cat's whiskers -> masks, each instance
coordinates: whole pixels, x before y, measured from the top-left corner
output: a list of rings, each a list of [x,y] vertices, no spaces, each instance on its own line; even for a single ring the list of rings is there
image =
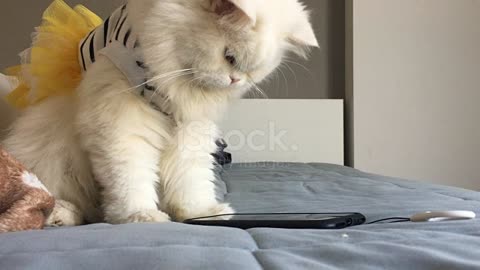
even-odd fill
[[[189,73],[195,71],[191,68],[187,69],[185,69],[168,72],[160,75],[154,76],[152,79],[148,80],[143,84],[142,85],[158,81],[166,78],[173,77],[187,73]]]
[[[189,81],[189,83],[191,86],[194,81],[195,83],[195,85],[194,83],[193,88],[197,88],[202,81],[206,76],[205,75],[201,75]]]
[[[249,85],[252,86],[255,91],[260,94],[262,98],[268,99],[268,95],[255,83],[249,76],[247,83],[248,82]]]
[[[278,90],[280,86],[280,81],[279,83],[280,78],[276,69],[273,73],[272,71],[271,81],[273,81],[272,83],[273,87],[275,90],[278,95]],[[269,79],[268,77],[267,79]]]
[[[284,81],[286,88],[286,94],[288,97],[289,93],[289,90],[288,81],[286,76],[284,72],[282,71],[281,66],[281,65],[277,67],[276,70],[277,70],[281,73],[284,80]]]
[[[284,58],[283,60],[284,62],[293,64],[298,66],[302,68],[306,71],[311,75],[313,75],[313,74],[306,66],[299,63],[291,60],[288,58]]]
[[[138,88],[146,85],[153,82],[179,74],[193,70],[191,69],[181,69],[183,70],[178,70],[164,73],[156,76],[138,85],[133,86],[123,90],[119,92],[123,93],[128,92],[132,90],[134,90]]]
[[[192,69],[189,70],[191,71],[186,71],[182,73],[173,75],[170,77],[165,77],[167,78],[165,81],[161,82],[162,86],[168,85],[166,84],[171,81],[172,81],[181,77],[191,75],[196,73],[197,72]],[[156,87],[153,94],[151,96],[149,100],[149,102],[152,102],[156,95],[158,95],[160,90],[161,90],[161,87]],[[160,78],[159,80],[163,79],[164,78]]]
[[[292,74],[294,78],[296,87],[297,88],[299,87],[298,80],[296,74],[293,69],[289,66],[287,62],[282,63],[281,65],[286,67]]]

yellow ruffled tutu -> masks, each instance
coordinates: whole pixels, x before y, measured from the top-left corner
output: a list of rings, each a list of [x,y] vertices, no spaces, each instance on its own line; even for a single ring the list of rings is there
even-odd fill
[[[33,35],[32,47],[21,53],[22,65],[6,69],[6,74],[17,77],[20,83],[18,87],[5,98],[12,105],[18,108],[24,108],[37,103],[51,96],[68,94],[75,90],[81,80],[82,72],[78,59],[79,49],[79,44],[86,35],[102,23],[101,19],[95,14],[83,6],[79,5],[73,8],[69,6],[62,0],[54,0],[44,13],[41,24]]]

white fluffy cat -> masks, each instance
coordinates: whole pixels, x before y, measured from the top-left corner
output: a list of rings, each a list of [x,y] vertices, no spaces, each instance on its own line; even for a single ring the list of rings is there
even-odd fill
[[[70,96],[53,97],[25,111],[16,122],[4,144],[7,149],[39,176],[60,202],[49,222],[58,225],[78,225],[84,220],[91,222],[106,221],[112,223],[181,221],[193,217],[214,215],[233,212],[229,205],[216,200],[214,185],[213,158],[211,154],[215,152],[218,133],[216,123],[231,100],[239,97],[277,68],[286,53],[291,52],[304,56],[308,47],[318,45],[303,4],[296,0],[130,0],[127,7],[131,22],[137,33],[141,45],[140,50],[153,80],[151,84],[159,91],[157,98],[167,98],[169,110],[173,115],[173,119],[159,112],[137,95],[125,90],[132,87],[122,73],[105,57],[98,59],[87,72],[75,94]]]

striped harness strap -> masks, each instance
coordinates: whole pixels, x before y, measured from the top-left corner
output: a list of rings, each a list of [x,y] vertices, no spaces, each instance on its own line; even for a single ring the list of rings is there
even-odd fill
[[[147,68],[136,49],[139,47],[137,36],[130,23],[127,11],[127,6],[125,5],[116,10],[111,16],[106,19],[104,23],[93,30],[79,43],[79,61],[85,73],[100,55],[107,57],[124,75],[127,79],[132,87],[141,96],[156,109],[167,115],[172,115],[163,109],[167,107],[164,100],[159,102],[160,93],[155,93],[156,89],[148,83],[147,76]],[[153,98],[155,94],[156,99]]]

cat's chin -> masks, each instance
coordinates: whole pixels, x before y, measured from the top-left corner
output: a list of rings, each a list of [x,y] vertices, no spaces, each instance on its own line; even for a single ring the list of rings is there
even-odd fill
[[[218,87],[212,87],[210,88],[205,88],[203,91],[208,94],[208,93],[225,95],[231,97],[235,98],[236,97],[240,97],[245,94],[248,90],[248,88],[244,87],[222,87],[224,88]]]
[[[248,90],[246,85],[230,85],[220,84],[205,82],[199,82],[197,83],[192,85],[192,88],[193,87],[200,91],[209,92],[230,92],[233,94],[239,92],[244,92]]]

